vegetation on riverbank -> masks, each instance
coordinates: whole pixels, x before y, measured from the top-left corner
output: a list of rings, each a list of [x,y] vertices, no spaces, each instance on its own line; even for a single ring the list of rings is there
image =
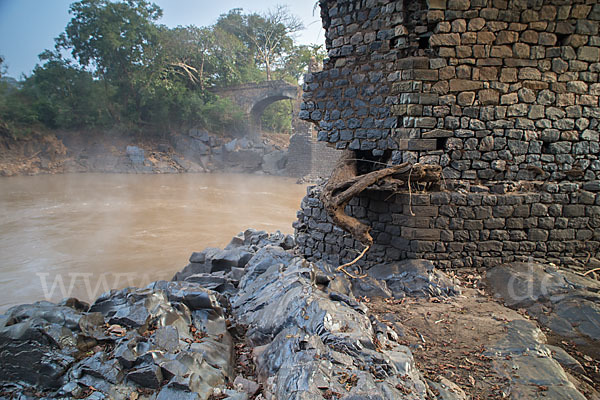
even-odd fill
[[[293,34],[303,28],[301,23],[282,6],[263,14],[245,13],[239,8],[222,15],[214,25],[206,27],[191,26],[170,28],[157,23],[163,13],[159,7],[145,0],[137,0],[114,2],[107,0],[80,0],[69,7],[73,17],[63,32],[55,39],[56,47],[40,54],[40,65],[36,66],[32,74],[19,81],[2,76],[4,59],[0,57],[0,120],[4,130],[15,136],[26,135],[33,130],[48,129],[119,129],[130,132],[157,133],[167,130],[201,126],[212,132],[229,132],[241,129],[244,114],[228,100],[220,98],[211,92],[212,88],[273,79],[283,79],[296,83],[312,58],[322,59],[324,52],[319,46],[296,45]],[[272,131],[285,131],[291,124],[291,108],[289,103],[279,102],[267,109],[263,117],[263,128]]]

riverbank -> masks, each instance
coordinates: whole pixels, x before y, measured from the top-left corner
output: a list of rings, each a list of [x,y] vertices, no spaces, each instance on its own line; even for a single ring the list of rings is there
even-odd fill
[[[95,172],[110,173],[152,173],[215,172],[265,173],[272,175],[291,175],[286,169],[289,136],[284,134],[266,134],[254,139],[219,136],[197,129],[191,129],[187,132],[162,135],[134,135],[108,131],[65,132],[65,131],[34,133],[17,138],[4,134],[0,136],[0,176]]]
[[[557,399],[598,399],[598,356],[588,344],[598,343],[596,319],[600,316],[596,300],[600,287],[597,281],[538,263],[525,268],[514,263],[497,267],[482,278],[475,270],[443,271],[427,260],[407,260],[371,268],[363,279],[350,279],[322,261],[311,263],[296,255],[294,236],[249,230],[233,238],[224,249],[209,249],[191,254],[190,263],[169,281],[154,282],[143,288],[130,288],[106,292],[90,306],[71,298],[58,304],[40,303],[15,307],[0,319],[0,344],[3,369],[0,373],[4,397],[23,392],[28,398],[215,399],[464,399],[468,398]],[[585,313],[559,311],[575,299],[585,308]],[[538,296],[537,285],[545,283],[543,296]],[[529,284],[533,292],[519,291]],[[588,322],[577,320],[584,314]]]

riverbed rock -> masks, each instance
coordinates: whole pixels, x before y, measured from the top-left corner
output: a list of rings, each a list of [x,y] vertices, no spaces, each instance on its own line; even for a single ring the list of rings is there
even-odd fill
[[[242,149],[232,152],[226,152],[224,155],[224,161],[228,164],[230,168],[236,168],[240,171],[246,171],[250,172],[258,170],[262,163],[263,155],[261,150],[255,149]]]
[[[63,384],[63,376],[75,361],[75,357],[77,353],[77,332],[79,328],[78,322],[81,316],[80,312],[65,306],[59,306],[46,302],[39,302],[29,305],[22,305],[11,308],[0,322],[0,378],[0,382],[24,382],[32,385],[42,390],[56,389]]]
[[[239,292],[230,300],[234,314],[241,323],[248,325],[247,339],[253,344],[265,346],[257,359],[257,371],[267,382],[267,390],[277,398],[321,398],[327,390],[338,393],[345,393],[348,398],[375,398],[388,399],[425,397],[425,387],[416,368],[409,349],[396,343],[387,350],[378,353],[373,339],[374,333],[369,317],[342,301],[333,301],[331,295],[317,288],[315,284],[316,266],[300,258],[279,262],[287,257],[273,247],[265,247],[248,264],[248,272],[240,281]],[[410,388],[412,396],[404,397],[395,387],[401,383],[397,376],[405,376],[402,384]]]
[[[507,378],[510,383],[510,399],[533,399],[542,398],[539,387],[543,387],[543,398],[585,400],[585,396],[575,388],[566,372],[562,369],[559,363],[552,358],[552,351],[545,345],[546,337],[534,323],[524,320],[515,320],[508,323],[506,333],[498,342],[490,347],[486,354],[492,357],[495,368],[500,374]]]
[[[430,260],[408,259],[396,263],[380,264],[374,266],[367,271],[368,275],[373,278],[385,282],[391,293],[395,298],[412,297],[445,297],[460,294],[460,288],[457,281],[451,278],[441,270],[435,268],[435,265]]]
[[[225,271],[230,271],[232,267],[236,267],[241,268],[245,267],[248,261],[253,255],[249,248],[237,247],[238,248],[224,250],[216,254],[212,258],[212,267],[210,272]]]
[[[281,175],[285,169],[287,164],[287,151],[279,150],[263,155],[262,166],[262,170],[267,173],[273,175]]]
[[[81,310],[87,308],[72,300],[65,302],[75,308],[44,302],[12,308],[0,321],[0,390],[7,390],[19,381],[45,393],[48,398],[78,396],[93,386],[101,398],[128,398],[140,388],[153,391],[164,398],[169,392],[178,398],[208,399],[214,387],[224,386],[226,382],[233,379],[233,341],[227,330],[224,307],[228,306],[227,300],[221,295],[192,282],[175,282],[157,281],[144,288],[129,288],[111,291],[100,296],[87,312]]]
[[[135,166],[140,166],[144,164],[145,158],[145,154],[144,150],[136,146],[127,146],[126,149],[126,153],[130,160],[134,165]]]
[[[559,269],[555,266],[533,262],[525,263],[514,262],[495,267],[486,273],[486,279],[495,296],[500,299],[511,308],[524,308],[534,318],[558,335],[571,338],[580,338],[579,343],[589,339],[600,342],[600,283],[590,278],[578,275],[572,272]]]
[[[198,162],[192,161],[174,154],[171,157],[173,161],[179,165],[185,172],[192,173],[199,173],[206,172],[206,170],[203,166],[201,158]]]

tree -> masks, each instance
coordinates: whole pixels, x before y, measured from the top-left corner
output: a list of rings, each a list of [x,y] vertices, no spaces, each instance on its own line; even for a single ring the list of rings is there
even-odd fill
[[[167,69],[185,80],[191,89],[197,86],[203,91],[207,86],[228,85],[241,82],[238,70],[241,63],[238,59],[244,47],[237,37],[216,26],[199,28],[194,26],[166,29],[161,33],[162,39],[162,48],[166,55]]]
[[[283,59],[284,55],[291,51],[293,47],[293,40],[290,35],[304,28],[302,23],[295,17],[288,13],[287,6],[277,6],[274,10],[270,10],[264,15],[253,14],[249,16],[248,35],[250,39],[255,46],[258,54],[259,60],[264,64],[266,72],[266,79],[271,81],[271,72],[274,64]]]
[[[139,109],[141,101],[139,95],[141,87],[148,84],[152,76],[158,75],[162,67],[158,61],[160,50],[158,43],[158,26],[153,22],[161,17],[162,11],[159,7],[144,0],[128,0],[124,2],[113,2],[109,0],[82,0],[72,4],[69,9],[73,17],[62,34],[56,40],[58,50],[70,50],[72,55],[82,67],[86,68],[107,83],[116,86],[122,109],[135,114]],[[113,109],[111,113],[115,119],[119,119],[117,111]]]
[[[226,30],[232,32],[248,45],[258,65],[263,65],[267,80],[271,80],[273,71],[277,66],[281,67],[285,56],[293,50],[293,41],[292,34],[301,30],[303,26],[299,19],[290,14],[286,6],[277,6],[274,10],[270,10],[264,14],[256,14],[242,15],[240,9],[231,10],[228,14],[222,15],[217,24],[221,26]]]
[[[302,75],[308,72],[312,72],[309,67],[313,64],[321,65],[326,55],[326,54],[321,45],[301,45],[297,46],[294,46],[293,50],[284,58],[284,67],[279,71],[282,73],[279,79],[285,79],[289,76],[290,83],[297,83],[300,79]]]
[[[26,79],[23,84],[23,89],[32,99],[32,105],[38,116],[38,120],[50,128],[78,128],[104,125],[109,122],[109,116],[106,111],[107,98],[105,88],[101,82],[93,78],[92,74],[73,65],[71,61],[64,58],[57,52],[46,51],[39,55],[40,60],[45,61],[42,66],[37,65],[34,70],[32,76]]]

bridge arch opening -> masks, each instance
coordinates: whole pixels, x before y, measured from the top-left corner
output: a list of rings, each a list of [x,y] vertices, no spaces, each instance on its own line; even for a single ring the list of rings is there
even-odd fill
[[[271,105],[276,102],[284,100],[292,100],[295,98],[285,95],[276,95],[267,97],[255,103],[250,112],[250,116],[251,122],[254,126],[260,129],[262,127],[261,118],[265,110]]]

